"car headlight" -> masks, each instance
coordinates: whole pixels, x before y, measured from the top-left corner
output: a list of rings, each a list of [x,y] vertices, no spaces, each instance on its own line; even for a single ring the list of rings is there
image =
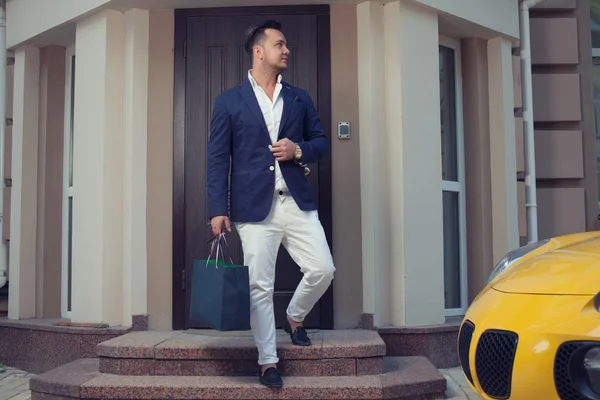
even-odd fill
[[[487,283],[491,283],[497,276],[508,268],[521,258],[532,251],[548,243],[550,239],[544,239],[544,240],[528,244],[512,251],[508,253],[497,263],[489,277]]]
[[[591,388],[596,394],[600,392],[600,347],[593,347],[585,354],[584,363],[584,367],[586,371],[587,375],[588,382]]]
[[[594,347],[587,351],[587,352],[584,359],[584,365],[586,369],[587,370],[600,370],[600,347]]]

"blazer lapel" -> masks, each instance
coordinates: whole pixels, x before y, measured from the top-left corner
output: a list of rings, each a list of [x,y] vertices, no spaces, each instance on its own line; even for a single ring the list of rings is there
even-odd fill
[[[282,81],[282,91],[283,107],[282,116],[279,128],[278,139],[280,139],[284,128],[286,123],[293,104],[293,92],[288,84]]]
[[[265,133],[269,136],[269,133],[261,110],[259,104],[252,87],[250,81],[246,78],[243,84],[242,83],[240,94],[248,106],[250,110],[255,117]]]

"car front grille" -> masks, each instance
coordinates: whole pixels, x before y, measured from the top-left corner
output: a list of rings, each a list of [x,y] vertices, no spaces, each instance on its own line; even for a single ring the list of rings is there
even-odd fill
[[[510,397],[511,389],[511,382],[513,366],[518,340],[518,335],[514,332],[498,330],[488,330],[482,334],[477,345],[475,361],[475,368],[480,385],[482,389],[488,396],[498,399],[506,399]]]
[[[458,350],[459,360],[463,371],[465,375],[472,385],[474,384],[471,372],[469,356],[470,348],[473,335],[475,328],[472,322],[467,320],[463,324],[461,328],[459,333],[458,344]]]

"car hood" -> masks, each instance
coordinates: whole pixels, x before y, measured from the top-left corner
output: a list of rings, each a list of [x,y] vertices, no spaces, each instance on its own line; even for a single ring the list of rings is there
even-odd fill
[[[562,295],[596,295],[600,290],[600,237],[585,241],[574,243],[561,247],[560,243],[554,245],[555,249],[517,262],[490,285],[497,290],[509,293]]]

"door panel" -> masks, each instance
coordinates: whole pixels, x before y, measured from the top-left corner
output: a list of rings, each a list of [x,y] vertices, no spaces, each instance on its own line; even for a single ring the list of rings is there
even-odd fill
[[[318,87],[319,72],[318,47],[318,15],[205,15],[185,17],[185,50],[183,62],[185,66],[184,104],[183,171],[183,213],[173,212],[183,218],[183,238],[174,234],[174,240],[184,240],[184,246],[174,246],[174,252],[180,249],[184,254],[174,256],[174,264],[178,258],[184,263],[185,276],[191,276],[194,258],[206,258],[209,251],[207,241],[211,236],[206,200],[206,158],[212,108],[217,95],[230,88],[242,83],[251,67],[250,59],[244,50],[244,33],[251,24],[259,23],[267,19],[275,19],[281,22],[291,51],[288,64],[288,70],[283,73],[283,80],[307,90],[320,112],[319,95],[322,89]],[[302,277],[300,270],[282,246],[278,255],[274,298],[276,325],[281,327],[287,306],[297,285]],[[315,164],[310,166],[309,180],[321,205],[330,202],[331,192],[322,191],[324,187],[330,190],[329,180],[330,168]],[[308,328],[331,327],[332,296],[329,292],[315,307],[304,322]],[[184,286],[179,289],[174,284],[174,290],[185,290],[185,328],[205,327],[198,321],[189,320],[190,279],[186,279]],[[243,253],[239,237],[235,231],[227,237],[234,262],[243,263]],[[319,208],[320,216],[330,218],[330,206]],[[324,125],[328,135],[330,128]]]

